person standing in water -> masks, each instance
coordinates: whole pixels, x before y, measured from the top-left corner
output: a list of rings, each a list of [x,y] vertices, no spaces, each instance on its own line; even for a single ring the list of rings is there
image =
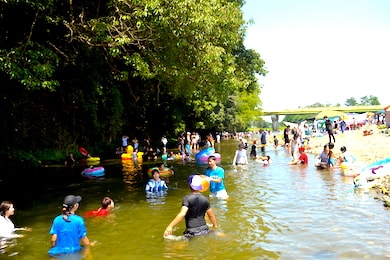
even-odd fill
[[[202,178],[198,175],[192,175],[187,179],[188,183],[191,190],[191,194],[184,196],[182,202],[181,210],[165,229],[163,236],[167,238],[172,235],[174,227],[178,224],[184,219],[186,223],[186,228],[183,234],[185,237],[190,238],[194,236],[205,235],[209,233],[210,231],[205,219],[206,213],[214,228],[217,228],[217,223],[216,218],[208,200],[201,192],[202,188],[201,181],[202,183]]]
[[[255,159],[257,155],[257,140],[254,140],[252,145],[251,148],[250,154],[251,158],[254,158]]]
[[[243,165],[248,164],[247,153],[248,152],[244,149],[244,145],[242,144],[240,144],[239,147],[239,149],[235,151],[235,154],[233,160],[233,165]]]
[[[212,155],[208,157],[208,166],[209,166],[206,170],[205,175],[209,177],[210,177],[210,197],[214,197],[222,199],[228,199],[229,197],[225,188],[224,183],[224,177],[225,177],[223,168],[216,165],[216,156]]]
[[[20,234],[16,234],[15,231],[31,231],[31,228],[15,228],[15,226],[10,217],[14,215],[15,213],[15,209],[13,203],[9,201],[3,201],[0,206],[0,239],[9,239],[22,237],[25,235]]]
[[[85,247],[94,245],[89,240],[87,236],[87,232],[84,220],[81,216],[75,214],[78,208],[79,208],[79,204],[82,199],[81,196],[69,195],[65,197],[62,206],[62,214],[61,214],[54,218],[50,231],[51,237],[51,247],[48,252],[51,256],[61,254],[79,252],[82,248],[79,241],[81,241]]]
[[[152,179],[150,179],[146,185],[145,190],[146,192],[153,193],[160,192],[168,190],[168,187],[165,181],[160,178],[160,173],[158,169],[153,169],[152,172]]]

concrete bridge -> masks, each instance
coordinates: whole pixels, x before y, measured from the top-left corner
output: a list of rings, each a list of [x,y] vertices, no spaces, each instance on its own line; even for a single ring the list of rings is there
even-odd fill
[[[384,106],[380,105],[374,105],[372,106],[347,106],[343,107],[339,106],[331,107],[318,107],[306,108],[288,109],[282,110],[268,111],[264,111],[263,110],[262,115],[266,116],[279,115],[293,115],[312,114],[316,114],[323,111],[327,110],[331,110],[343,112],[353,112],[357,113],[372,112],[382,111],[384,110]]]
[[[339,106],[331,107],[316,107],[306,108],[288,109],[284,110],[266,111],[262,111],[262,116],[271,116],[272,123],[274,131],[278,129],[279,115],[296,115],[313,114],[317,114],[323,111],[330,110],[344,112],[351,112],[360,113],[371,112],[384,111],[384,106],[380,105],[374,105],[370,106],[347,106],[343,107]]]

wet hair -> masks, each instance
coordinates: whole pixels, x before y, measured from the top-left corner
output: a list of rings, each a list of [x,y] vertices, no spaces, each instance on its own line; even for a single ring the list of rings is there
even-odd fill
[[[12,203],[9,201],[3,201],[0,206],[0,214],[1,216],[5,216],[5,213],[10,209],[13,204],[14,203]]]
[[[347,148],[344,146],[343,145],[340,149],[341,152],[343,152],[347,151]]]
[[[160,173],[161,172],[157,169],[153,169],[152,172],[152,177],[154,174],[155,173],[157,172],[159,175]]]
[[[109,205],[112,205],[110,204],[114,201],[109,197],[104,197],[102,201],[102,207],[103,209],[107,209]]]

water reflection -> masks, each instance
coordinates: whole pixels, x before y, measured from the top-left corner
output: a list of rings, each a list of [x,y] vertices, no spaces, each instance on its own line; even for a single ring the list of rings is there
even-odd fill
[[[122,164],[123,180],[125,184],[126,182],[127,188],[130,191],[138,188],[140,184],[139,184],[143,179],[142,165],[142,161],[124,160],[122,160]]]
[[[1,255],[14,256],[18,254],[20,254],[19,253],[15,247],[17,246],[17,239],[10,239],[0,238],[0,257]]]
[[[147,202],[148,202],[152,204],[163,204],[165,203],[165,199],[168,194],[168,192],[166,191],[160,191],[156,192],[146,192],[146,198]]]

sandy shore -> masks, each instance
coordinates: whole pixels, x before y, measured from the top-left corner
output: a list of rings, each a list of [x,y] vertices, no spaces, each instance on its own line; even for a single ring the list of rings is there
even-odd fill
[[[345,146],[349,151],[355,155],[357,159],[363,163],[369,164],[379,160],[384,159],[390,157],[390,135],[382,133],[380,130],[374,130],[372,135],[364,136],[362,130],[354,130],[352,131],[347,131],[342,134],[336,134],[335,136],[336,140],[334,149],[333,150],[337,158],[341,154],[340,147]],[[307,151],[307,153],[319,154],[323,151],[323,146],[329,142],[328,136],[326,135],[321,137],[311,137]]]
[[[364,136],[362,130],[358,130],[348,131],[342,134],[336,134],[335,136],[336,140],[334,149],[333,150],[337,158],[341,154],[340,147],[345,146],[362,164],[369,164],[390,157],[390,134],[386,134],[377,129],[374,129],[371,135]],[[384,206],[390,209],[390,173],[386,176],[375,180],[375,183],[370,190],[376,200],[377,199],[384,201]],[[314,137],[310,138],[309,146],[306,153],[320,154],[321,153],[325,144],[329,142],[328,136],[326,135],[321,137]]]

